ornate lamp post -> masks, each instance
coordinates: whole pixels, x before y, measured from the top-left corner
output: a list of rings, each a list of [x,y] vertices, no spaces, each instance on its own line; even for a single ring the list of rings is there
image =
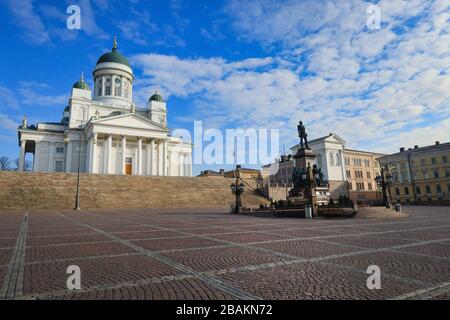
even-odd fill
[[[389,173],[385,174],[384,169],[385,168],[381,167],[381,171],[379,175],[375,177],[375,180],[378,186],[382,188],[383,199],[383,203],[384,203],[386,208],[390,208],[390,190],[389,190],[392,183],[393,179],[392,175]]]
[[[244,184],[241,182],[239,182],[239,174],[240,164],[236,166],[235,178],[235,182],[230,185],[233,194],[235,194],[235,204],[234,213],[239,214],[242,206],[241,197],[241,195],[244,191]]]

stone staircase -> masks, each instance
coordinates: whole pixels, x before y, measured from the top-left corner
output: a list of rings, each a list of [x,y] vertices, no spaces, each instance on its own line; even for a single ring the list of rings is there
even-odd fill
[[[220,177],[157,177],[81,174],[80,193],[80,201],[82,209],[105,208],[185,208],[230,207],[235,198],[229,189],[233,179]],[[76,174],[54,173],[0,172],[0,210],[11,210],[70,209],[74,207],[76,191]],[[249,190],[243,194],[242,202],[245,207],[256,207],[262,204],[268,204],[268,200]]]

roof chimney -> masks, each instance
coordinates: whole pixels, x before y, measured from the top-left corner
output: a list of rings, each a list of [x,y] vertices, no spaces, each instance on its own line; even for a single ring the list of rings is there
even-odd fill
[[[400,149],[400,152],[404,152],[405,150],[404,146],[403,148],[402,146]]]
[[[435,145],[439,145],[441,143],[439,141],[435,141]]]
[[[416,145],[415,144],[414,149],[418,149],[418,145]]]

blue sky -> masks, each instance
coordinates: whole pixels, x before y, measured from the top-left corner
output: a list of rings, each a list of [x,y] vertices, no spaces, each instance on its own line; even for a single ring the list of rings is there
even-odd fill
[[[167,100],[169,127],[192,129],[194,120],[203,120],[205,126],[213,128],[253,128],[280,129],[281,145],[286,144],[286,148],[296,142],[296,122],[303,119],[312,138],[334,132],[346,140],[346,147],[383,152],[392,152],[403,146],[428,145],[437,140],[450,141],[450,3],[444,0],[374,1],[280,1],[276,0],[182,1],[97,0],[65,1],[5,0],[0,3],[0,37],[2,44],[0,55],[0,154],[16,158],[18,152],[16,128],[25,113],[32,124],[41,121],[60,121],[72,85],[83,71],[88,82],[97,58],[111,48],[113,36],[117,35],[121,52],[129,58],[136,76],[134,101],[144,108],[150,94],[158,87]],[[71,3],[81,6],[81,30],[67,30],[66,25],[66,9]],[[381,29],[367,29],[367,7],[372,3],[378,5],[381,15]],[[207,167],[198,165],[196,172]]]

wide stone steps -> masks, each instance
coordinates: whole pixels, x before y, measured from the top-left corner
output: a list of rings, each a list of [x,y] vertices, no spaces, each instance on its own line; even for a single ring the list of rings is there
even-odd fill
[[[199,207],[229,207],[234,201],[234,196],[229,189],[233,179],[218,177],[157,177],[135,176],[81,174],[80,185],[81,194],[80,201],[82,208],[136,208],[151,207],[155,208],[180,207],[192,208]],[[0,172],[0,210],[11,209],[15,210],[32,209],[70,209],[74,207],[76,191],[76,174],[52,173]],[[269,203],[266,199],[260,196],[253,191],[249,190],[243,194],[243,206],[253,207]]]

